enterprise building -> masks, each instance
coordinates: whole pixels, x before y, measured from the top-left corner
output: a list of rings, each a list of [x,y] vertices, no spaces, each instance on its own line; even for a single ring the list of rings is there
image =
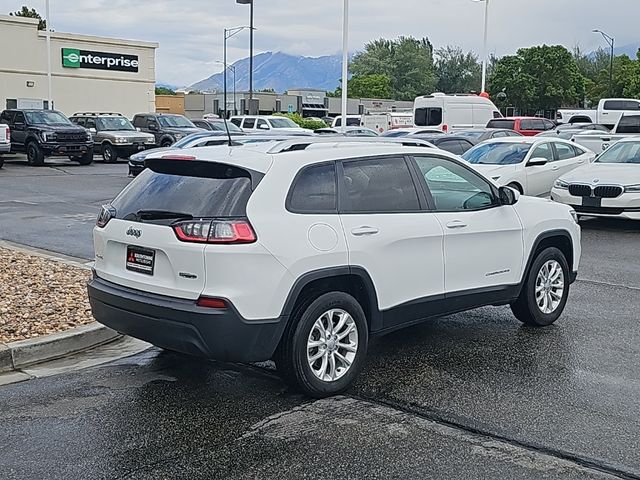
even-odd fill
[[[159,44],[154,43],[54,32],[50,32],[52,88],[53,108],[67,115],[82,111],[101,111],[118,112],[130,118],[137,113],[155,111],[155,51]],[[0,106],[0,110],[7,108],[48,108],[47,45],[46,32],[38,30],[38,19],[0,15]]]

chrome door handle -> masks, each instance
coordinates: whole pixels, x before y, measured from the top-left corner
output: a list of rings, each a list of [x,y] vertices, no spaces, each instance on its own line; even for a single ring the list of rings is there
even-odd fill
[[[454,229],[463,228],[467,227],[467,225],[461,221],[457,220],[456,220],[446,224],[446,227],[450,229]]]
[[[554,171],[559,169],[559,166],[552,166],[552,168],[550,169],[554,170]]]
[[[357,236],[374,235],[380,232],[377,228],[368,226],[360,226],[362,227],[353,228],[351,231],[352,235]]]

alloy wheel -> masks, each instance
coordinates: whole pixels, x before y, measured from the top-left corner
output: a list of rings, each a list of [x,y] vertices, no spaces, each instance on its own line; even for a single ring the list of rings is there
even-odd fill
[[[555,260],[549,260],[543,264],[538,273],[535,284],[535,297],[536,303],[541,312],[545,314],[551,314],[557,309],[562,300],[565,286],[564,274],[561,265]]]

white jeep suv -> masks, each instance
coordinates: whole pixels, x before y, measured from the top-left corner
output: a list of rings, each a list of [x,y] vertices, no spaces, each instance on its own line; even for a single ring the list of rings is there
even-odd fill
[[[546,200],[524,197],[508,187],[498,187],[455,156],[437,149],[366,140],[304,138],[244,146],[203,147],[171,153],[161,152],[147,159],[147,168],[101,211],[94,232],[96,258],[94,275],[88,286],[94,318],[111,328],[170,350],[228,361],[251,362],[274,359],[283,377],[316,398],[346,390],[363,367],[369,338],[435,317],[487,305],[510,305],[516,317],[530,326],[553,324],[563,311],[580,259],[580,230],[571,207]]]

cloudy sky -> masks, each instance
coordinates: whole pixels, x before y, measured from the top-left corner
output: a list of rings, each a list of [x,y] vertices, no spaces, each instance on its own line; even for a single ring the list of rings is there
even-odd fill
[[[222,48],[223,28],[248,24],[250,6],[236,4],[235,0],[73,0],[51,0],[51,26],[58,31],[160,42],[157,54],[157,81],[179,85],[189,85],[221,70]],[[590,52],[602,45],[602,37],[591,32],[596,27],[616,38],[616,45],[639,43],[640,0],[490,0],[489,50],[499,55],[510,54],[518,48],[544,43],[563,44],[570,48],[577,45]],[[451,44],[480,53],[484,4],[466,0],[350,0],[350,51],[357,51],[369,40],[380,37],[392,38],[401,35],[428,36],[436,47]],[[255,0],[255,52],[275,51],[312,56],[332,54],[341,50],[342,0]],[[248,55],[248,33],[243,32],[228,41],[229,63]],[[44,14],[44,0],[0,0],[0,12],[17,11],[24,3]]]

